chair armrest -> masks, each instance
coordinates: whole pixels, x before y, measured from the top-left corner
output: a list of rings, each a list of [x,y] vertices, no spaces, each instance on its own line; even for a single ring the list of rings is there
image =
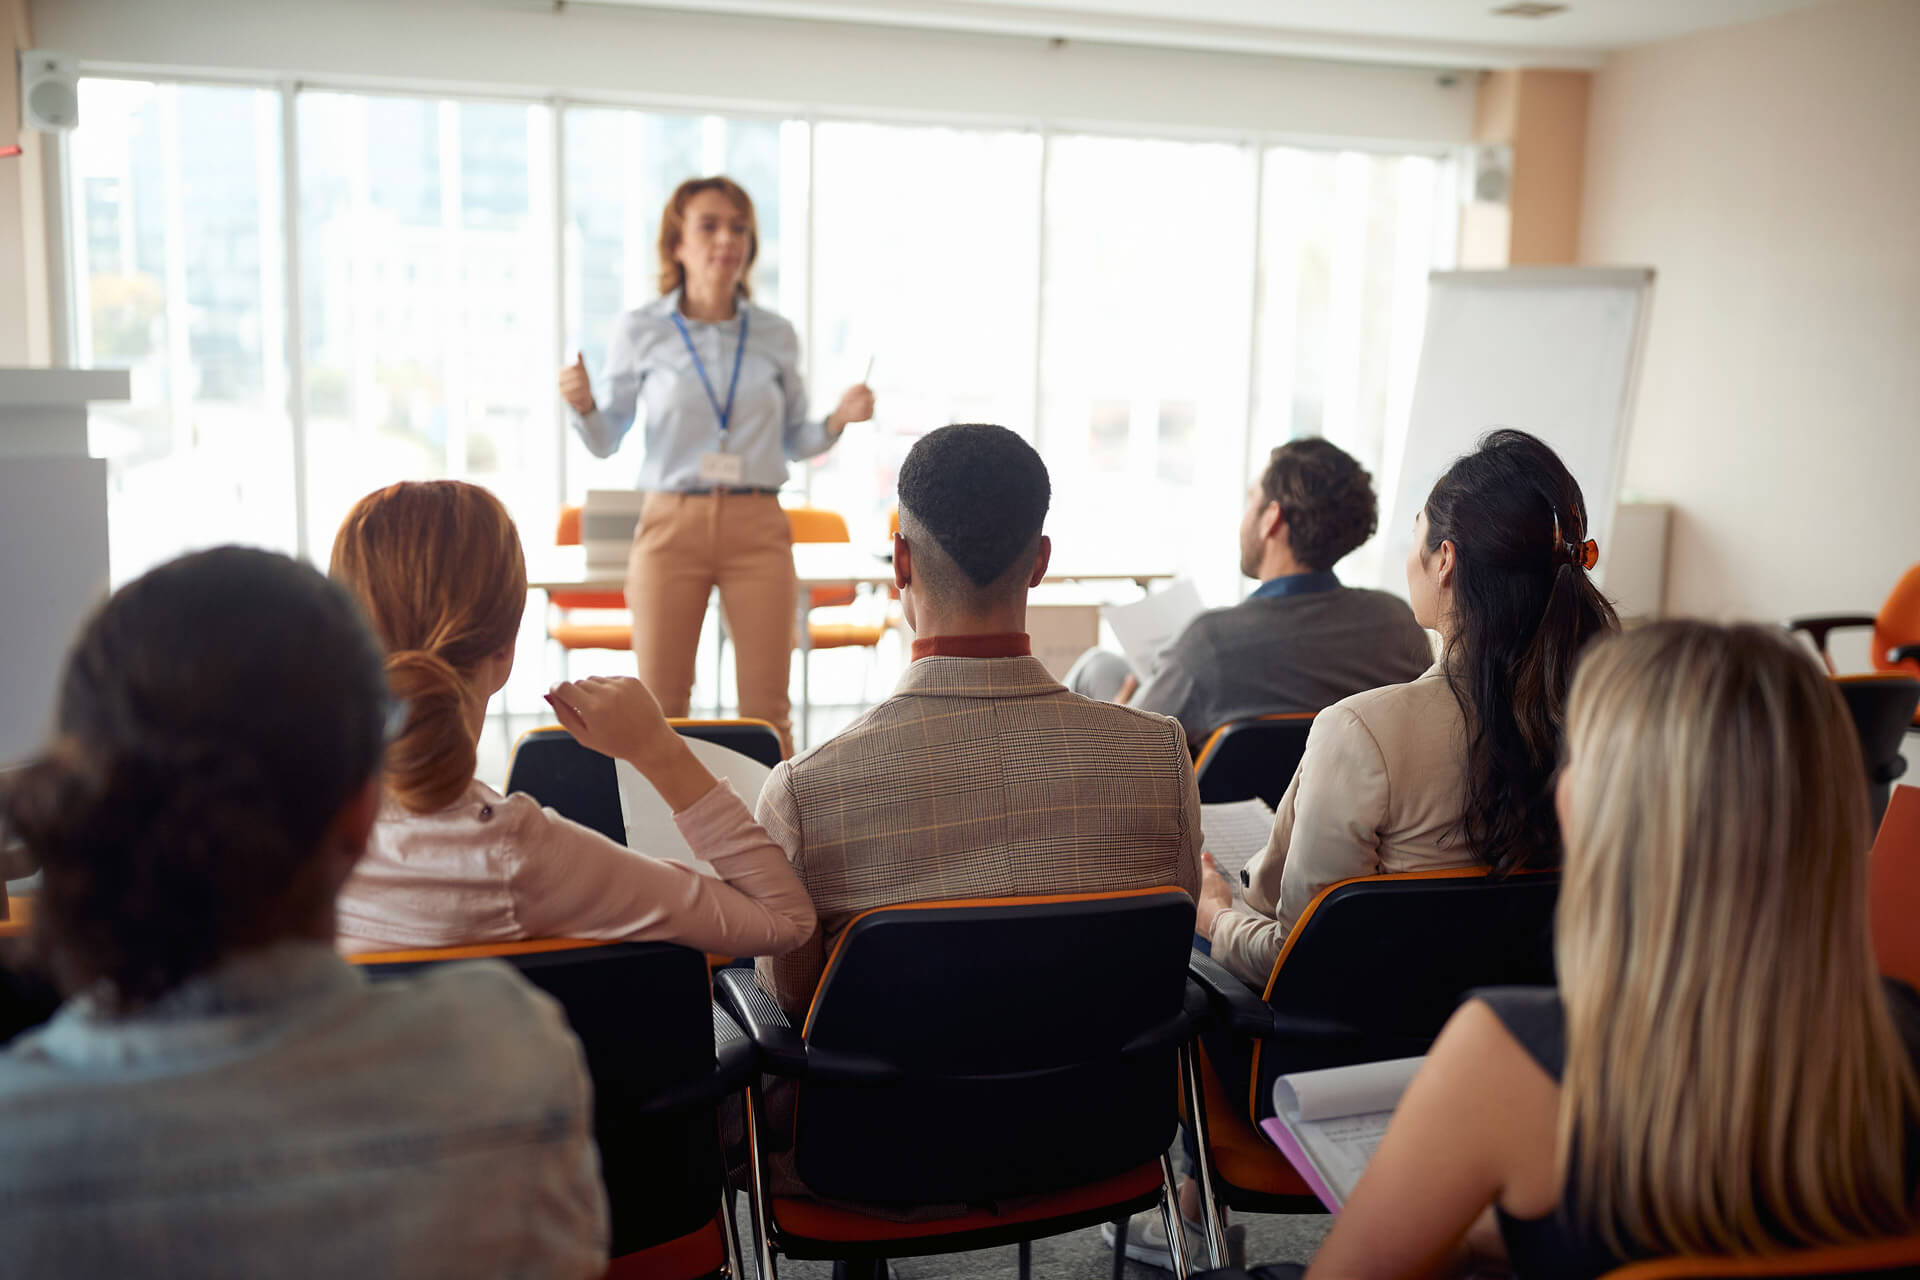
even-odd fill
[[[793,1028],[773,997],[760,988],[752,971],[728,968],[715,976],[716,991],[726,1011],[736,1018],[754,1047],[759,1069],[775,1075],[824,1083],[881,1084],[899,1080],[904,1073],[891,1063],[863,1055],[813,1048]]]
[[[715,989],[720,1005],[737,1023],[754,1048],[761,1068],[774,1074],[796,1077],[807,1073],[807,1052],[804,1040],[791,1026],[777,1002],[759,986],[752,971],[726,968],[715,976]]]
[[[716,1004],[711,1007],[715,1052],[715,1068],[710,1074],[653,1096],[639,1109],[642,1114],[656,1116],[703,1107],[712,1107],[729,1095],[739,1091],[749,1082],[758,1056],[752,1043],[736,1022]]]
[[[1828,636],[1835,629],[1875,626],[1877,620],[1873,615],[1846,614],[1842,615],[1812,615],[1790,619],[1784,626],[1789,631],[1803,631],[1808,633],[1822,653],[1826,652]]]
[[[1190,980],[1205,996],[1210,1017],[1214,1023],[1238,1034],[1259,1038],[1271,1035],[1273,1028],[1273,1011],[1258,994],[1207,954],[1195,950],[1190,952],[1188,970]]]
[[[1912,661],[1920,663],[1920,644],[1910,644],[1893,648],[1888,652],[1887,660],[1895,664]]]

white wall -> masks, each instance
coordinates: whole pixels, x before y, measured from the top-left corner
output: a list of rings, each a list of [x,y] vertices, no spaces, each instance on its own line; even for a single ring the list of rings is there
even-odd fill
[[[557,15],[548,0],[137,0],[34,0],[33,17],[37,42],[100,66],[282,74],[313,78],[595,96],[629,96],[701,107],[949,117],[1071,127],[1075,124],[1391,142],[1462,144],[1471,139],[1474,76],[1459,74],[1448,88],[1434,70],[1293,59],[1047,41],[573,5]]]
[[[1626,487],[1676,503],[1666,602],[1672,612],[1777,619],[1797,612],[1875,611],[1901,572],[1920,557],[1920,4],[1910,0],[1840,0],[1801,13],[1614,54],[1594,79],[1580,255],[1585,263],[1650,263],[1660,272]]]

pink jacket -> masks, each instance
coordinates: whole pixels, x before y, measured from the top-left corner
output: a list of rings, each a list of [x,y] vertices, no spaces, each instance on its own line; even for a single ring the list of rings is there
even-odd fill
[[[712,954],[753,955],[782,953],[807,940],[816,925],[813,905],[782,850],[757,823],[725,780],[674,818],[684,838],[724,879],[703,875],[687,865],[646,856],[542,807],[524,793],[503,797],[477,779],[458,803],[434,814],[411,814],[390,797],[384,802],[365,854],[338,898],[337,945],[343,954],[558,937],[677,942]]]

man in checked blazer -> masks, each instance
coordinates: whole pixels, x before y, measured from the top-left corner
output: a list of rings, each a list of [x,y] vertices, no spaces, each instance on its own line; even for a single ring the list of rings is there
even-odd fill
[[[914,629],[913,661],[894,694],[829,741],[775,768],[761,793],[757,817],[787,853],[818,909],[819,928],[801,948],[756,962],[759,982],[800,1025],[834,945],[856,914],[893,903],[943,898],[1021,896],[1176,885],[1197,896],[1201,839],[1199,800],[1182,729],[1173,719],[1070,694],[1032,655],[1025,625],[1027,593],[1046,573],[1051,544],[1041,531],[1051,492],[1040,455],[1014,432],[993,425],[955,425],[936,430],[915,443],[899,474],[900,529],[893,544],[895,578],[907,623]]]

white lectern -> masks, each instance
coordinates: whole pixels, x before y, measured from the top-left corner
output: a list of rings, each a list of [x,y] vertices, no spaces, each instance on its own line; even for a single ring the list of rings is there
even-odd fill
[[[40,745],[48,727],[61,664],[78,626],[109,590],[107,461],[88,456],[87,405],[96,401],[126,401],[131,395],[127,371],[0,368],[0,767],[22,760]]]

